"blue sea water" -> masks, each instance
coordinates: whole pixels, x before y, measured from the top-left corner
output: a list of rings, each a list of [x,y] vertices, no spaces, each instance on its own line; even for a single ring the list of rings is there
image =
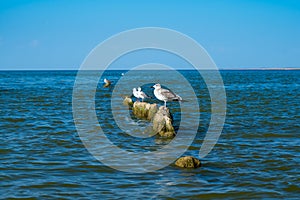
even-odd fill
[[[139,174],[119,171],[106,166],[93,157],[82,143],[74,124],[72,108],[72,95],[77,71],[0,71],[0,198],[63,199],[79,198],[84,199],[122,199],[130,197],[134,199],[177,199],[181,198],[194,199],[204,198],[245,199],[297,199],[300,192],[300,82],[300,71],[278,71],[221,71],[227,96],[227,113],[224,128],[217,144],[209,154],[201,160],[202,166],[197,169],[181,169],[172,164],[162,169],[152,172]],[[103,88],[100,82],[95,95],[95,107],[100,126],[107,133],[107,137],[120,147],[134,151],[154,150],[165,145],[165,141],[155,136],[147,139],[136,139],[120,130],[114,121],[110,108],[114,86],[121,77],[122,71],[108,71],[103,75],[114,83],[111,88]],[[211,118],[211,103],[209,94],[205,84],[200,75],[195,71],[181,71],[182,75],[190,82],[193,87],[200,106],[200,121],[196,138],[185,154],[197,157]],[[176,127],[180,120],[180,111],[179,104],[175,102],[168,104],[173,115]],[[143,87],[146,92],[153,96],[152,91],[149,86],[156,81],[151,82]],[[142,126],[149,122],[133,119]],[[163,105],[154,99],[147,100]]]

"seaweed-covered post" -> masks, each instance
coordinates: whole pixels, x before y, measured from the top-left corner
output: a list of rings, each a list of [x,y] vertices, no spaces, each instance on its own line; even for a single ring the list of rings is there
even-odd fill
[[[168,138],[171,138],[175,136],[175,132],[174,128],[172,124],[172,117],[168,108],[163,106],[161,106],[154,116],[153,119],[153,131],[159,134],[160,136]]]
[[[133,106],[133,102],[131,98],[126,96],[124,100],[123,99],[123,104],[128,106],[131,107]]]
[[[153,122],[153,132],[160,135],[161,137],[172,138],[175,136],[175,132],[174,128],[172,124],[172,117],[168,108],[161,106],[158,110],[157,104],[152,104],[144,102],[135,102],[133,105],[132,110],[134,115],[139,118],[146,119]]]
[[[134,115],[139,118],[150,120],[153,118],[158,109],[156,104],[152,104],[144,102],[134,102],[132,110]]]

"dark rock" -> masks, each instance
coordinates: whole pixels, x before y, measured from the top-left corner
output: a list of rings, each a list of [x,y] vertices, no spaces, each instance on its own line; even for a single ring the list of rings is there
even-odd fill
[[[178,159],[175,163],[176,166],[184,168],[197,168],[201,166],[201,164],[200,160],[191,156],[184,156],[186,157],[182,157]]]

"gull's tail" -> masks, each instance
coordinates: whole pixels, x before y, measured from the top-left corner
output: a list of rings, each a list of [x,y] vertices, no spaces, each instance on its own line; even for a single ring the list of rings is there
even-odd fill
[[[187,100],[183,100],[179,95],[175,95],[177,96],[172,100],[174,101],[187,102],[189,101]]]

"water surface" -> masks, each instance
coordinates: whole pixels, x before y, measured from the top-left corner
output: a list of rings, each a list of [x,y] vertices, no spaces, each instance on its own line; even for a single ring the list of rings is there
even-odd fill
[[[0,76],[0,132],[1,136],[0,149],[0,190],[1,198],[60,198],[64,199],[85,198],[121,198],[131,197],[136,199],[147,198],[173,199],[186,198],[192,199],[207,198],[244,199],[265,198],[297,199],[300,192],[299,159],[300,147],[300,71],[222,71],[227,97],[227,114],[224,129],[218,143],[210,154],[202,160],[202,167],[197,169],[180,169],[172,164],[167,167],[151,173],[136,174],[118,171],[104,165],[97,160],[86,150],[79,137],[74,124],[72,112],[72,94],[76,71],[1,71]],[[161,147],[167,142],[155,137],[144,139],[134,138],[121,130],[111,118],[110,105],[112,88],[103,88],[100,82],[95,99],[96,112],[100,125],[114,143],[120,147],[134,151],[150,151]],[[205,83],[195,71],[182,71],[181,73],[189,80],[195,91],[200,105],[200,124],[196,138],[185,155],[197,156],[209,124],[211,103]],[[175,102],[168,104],[175,118],[175,126],[180,120],[179,104]],[[104,76],[115,83],[121,78],[121,71],[108,71]],[[134,118],[136,122],[145,127],[148,123]],[[151,88],[145,87],[146,92],[151,94]],[[151,98],[151,102],[161,103]]]

